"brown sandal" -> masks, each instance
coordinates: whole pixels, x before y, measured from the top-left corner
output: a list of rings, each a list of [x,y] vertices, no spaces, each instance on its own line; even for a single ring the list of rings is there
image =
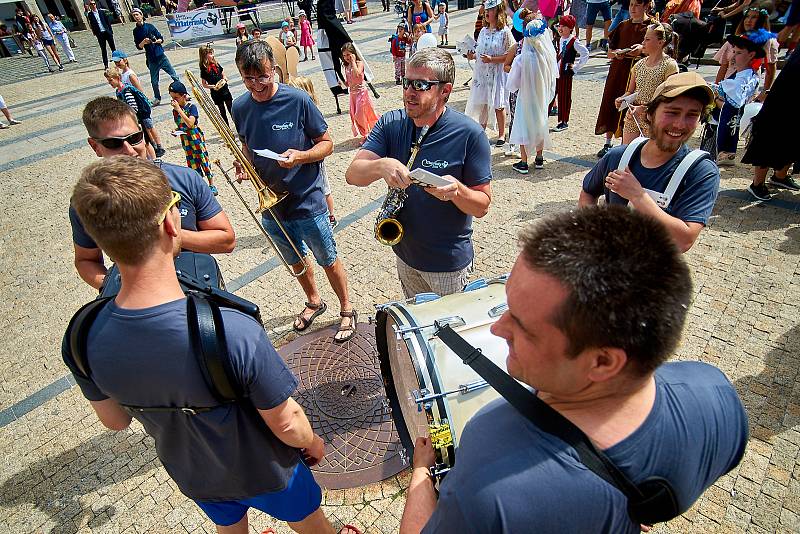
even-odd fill
[[[315,304],[308,302],[305,303],[306,308],[315,311],[307,320],[303,315],[304,310],[295,318],[301,322],[300,328],[297,326],[296,322],[292,325],[295,332],[302,332],[309,328],[313,322],[315,318],[322,314],[327,310],[327,306],[323,300],[319,304]]]
[[[343,327],[341,325],[334,336],[334,341],[338,343],[343,343],[351,339],[357,333],[357,323],[358,317],[357,312],[354,308],[353,310],[340,312],[340,317],[345,318],[350,318],[350,322],[349,326]],[[339,333],[345,332],[349,333],[342,337],[336,337]]]

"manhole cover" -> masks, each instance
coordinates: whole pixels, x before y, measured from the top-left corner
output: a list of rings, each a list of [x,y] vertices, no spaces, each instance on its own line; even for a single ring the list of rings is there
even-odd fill
[[[299,384],[295,398],[303,407],[314,429],[326,443],[326,456],[320,464],[312,468],[317,481],[328,489],[340,489],[361,486],[391,477],[408,466],[405,451],[401,444],[392,419],[379,368],[373,327],[360,323],[358,334],[342,345],[333,341],[334,327],[316,331],[292,341],[278,351],[298,378]]]

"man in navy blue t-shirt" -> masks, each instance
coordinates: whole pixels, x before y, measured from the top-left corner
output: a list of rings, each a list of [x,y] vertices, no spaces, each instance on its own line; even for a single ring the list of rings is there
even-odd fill
[[[455,67],[451,56],[442,49],[430,48],[418,51],[408,62],[403,95],[405,109],[384,114],[374,128],[346,172],[347,183],[364,187],[378,180],[385,180],[389,187],[403,189],[408,196],[396,217],[403,226],[403,237],[393,248],[396,254],[398,275],[406,298],[426,291],[444,295],[460,291],[467,282],[474,255],[472,243],[472,217],[483,217],[488,211],[491,200],[491,170],[490,150],[482,129],[475,121],[446,106],[455,78]],[[410,171],[419,167],[446,179],[451,184],[438,187],[422,187],[411,183]],[[412,163],[408,164],[412,151],[412,145],[420,145]]]
[[[243,391],[243,399],[221,404],[208,388],[195,354],[187,320],[187,302],[174,271],[173,254],[182,247],[181,216],[175,206],[179,201],[160,169],[138,158],[117,155],[87,166],[75,187],[71,201],[89,233],[96,238],[100,246],[115,258],[123,280],[119,294],[104,307],[88,328],[84,355],[91,373],[79,373],[64,342],[64,360],[103,426],[118,431],[129,427],[133,415],[154,439],[157,453],[166,470],[183,494],[195,501],[221,532],[248,532],[247,510],[252,507],[285,521],[298,532],[335,533],[320,508],[321,492],[308,467],[324,457],[324,442],[313,431],[301,407],[292,398],[298,382],[268,340],[261,323],[234,310],[221,308],[232,381]]]
[[[276,193],[286,196],[269,211],[263,213],[262,224],[283,257],[296,273],[306,270],[297,278],[306,296],[305,307],[296,318],[293,326],[295,331],[302,332],[310,327],[314,319],[326,311],[327,307],[318,291],[311,262],[308,258],[309,249],[323,269],[340,302],[341,324],[333,340],[341,343],[351,339],[356,332],[357,316],[349,300],[346,275],[342,262],[338,255],[323,191],[323,181],[319,170],[320,162],[334,150],[324,117],[306,92],[274,81],[274,57],[270,47],[265,41],[255,40],[243,44],[236,52],[236,63],[248,92],[234,100],[232,117],[245,153],[266,185]],[[250,179],[239,162],[235,161],[238,179]],[[258,152],[265,149],[278,154],[280,159],[269,158]]]
[[[553,215],[524,230],[520,238],[521,251],[506,285],[508,309],[492,327],[492,333],[506,340],[509,350],[506,365],[509,375],[533,388],[540,399],[579,428],[635,485],[656,476],[666,480],[673,490],[679,514],[685,512],[709,486],[740,463],[748,440],[748,418],[734,387],[720,370],[706,363],[690,361],[666,362],[678,345],[693,293],[689,269],[664,226],[648,215],[617,206],[587,208]],[[435,461],[429,438],[418,438],[414,452],[413,470],[400,532],[541,533],[638,533],[641,527],[628,516],[626,495],[584,465],[575,449],[562,439],[546,432],[501,397],[475,413],[458,438],[455,466],[441,483],[438,503],[428,469]]]
[[[175,82],[181,81],[169,60],[162,46],[164,38],[156,27],[144,21],[143,12],[138,8],[133,8],[132,13],[135,23],[133,34],[135,46],[140,50],[145,49],[146,61],[154,94],[153,106],[159,106],[161,98],[159,83],[160,70],[164,70]]]
[[[596,205],[599,197],[605,194],[607,204],[626,204],[661,221],[667,229],[678,247],[684,252],[691,247],[708,221],[717,197],[720,179],[719,170],[713,160],[704,157],[690,167],[675,190],[661,198],[661,205],[653,198],[670,191],[669,183],[681,163],[691,151],[685,144],[693,134],[705,109],[713,100],[713,92],[700,75],[691,72],[672,75],[656,89],[653,98],[647,107],[647,119],[650,125],[650,139],[634,152],[626,169],[617,170],[628,145],[623,145],[610,150],[585,177],[579,201],[580,206]]]
[[[200,175],[192,169],[166,163],[157,163],[167,177],[173,190],[181,194],[180,211],[181,217],[182,245],[184,249],[202,253],[230,253],[235,247],[235,234],[228,218]],[[127,104],[111,97],[99,97],[89,102],[84,109],[82,119],[89,135],[88,143],[99,157],[110,157],[116,155],[129,155],[146,160],[146,148],[136,116]],[[107,273],[103,258],[103,252],[96,242],[86,231],[74,208],[70,206],[69,212],[75,255],[75,267],[82,279],[96,289],[100,289]]]

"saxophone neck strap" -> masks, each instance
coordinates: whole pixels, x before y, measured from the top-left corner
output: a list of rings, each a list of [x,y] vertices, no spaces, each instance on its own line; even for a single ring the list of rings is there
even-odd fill
[[[419,134],[414,142],[412,142],[409,159],[406,167],[410,170],[423,143],[429,132],[439,121],[443,115],[447,112],[447,108],[445,107],[441,114],[431,126],[426,125],[422,127]],[[416,125],[413,125],[412,132],[416,131]]]

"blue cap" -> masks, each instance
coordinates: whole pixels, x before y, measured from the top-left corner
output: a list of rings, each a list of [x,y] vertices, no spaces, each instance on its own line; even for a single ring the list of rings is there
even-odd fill
[[[287,27],[289,27],[289,23],[285,21],[283,21],[281,25],[282,28]]]
[[[178,81],[173,81],[169,87],[169,92],[180,94],[188,94],[186,87],[182,82]]]
[[[128,58],[128,56],[124,51],[120,50],[116,50],[112,53],[111,58],[111,60],[115,62],[124,59]]]

